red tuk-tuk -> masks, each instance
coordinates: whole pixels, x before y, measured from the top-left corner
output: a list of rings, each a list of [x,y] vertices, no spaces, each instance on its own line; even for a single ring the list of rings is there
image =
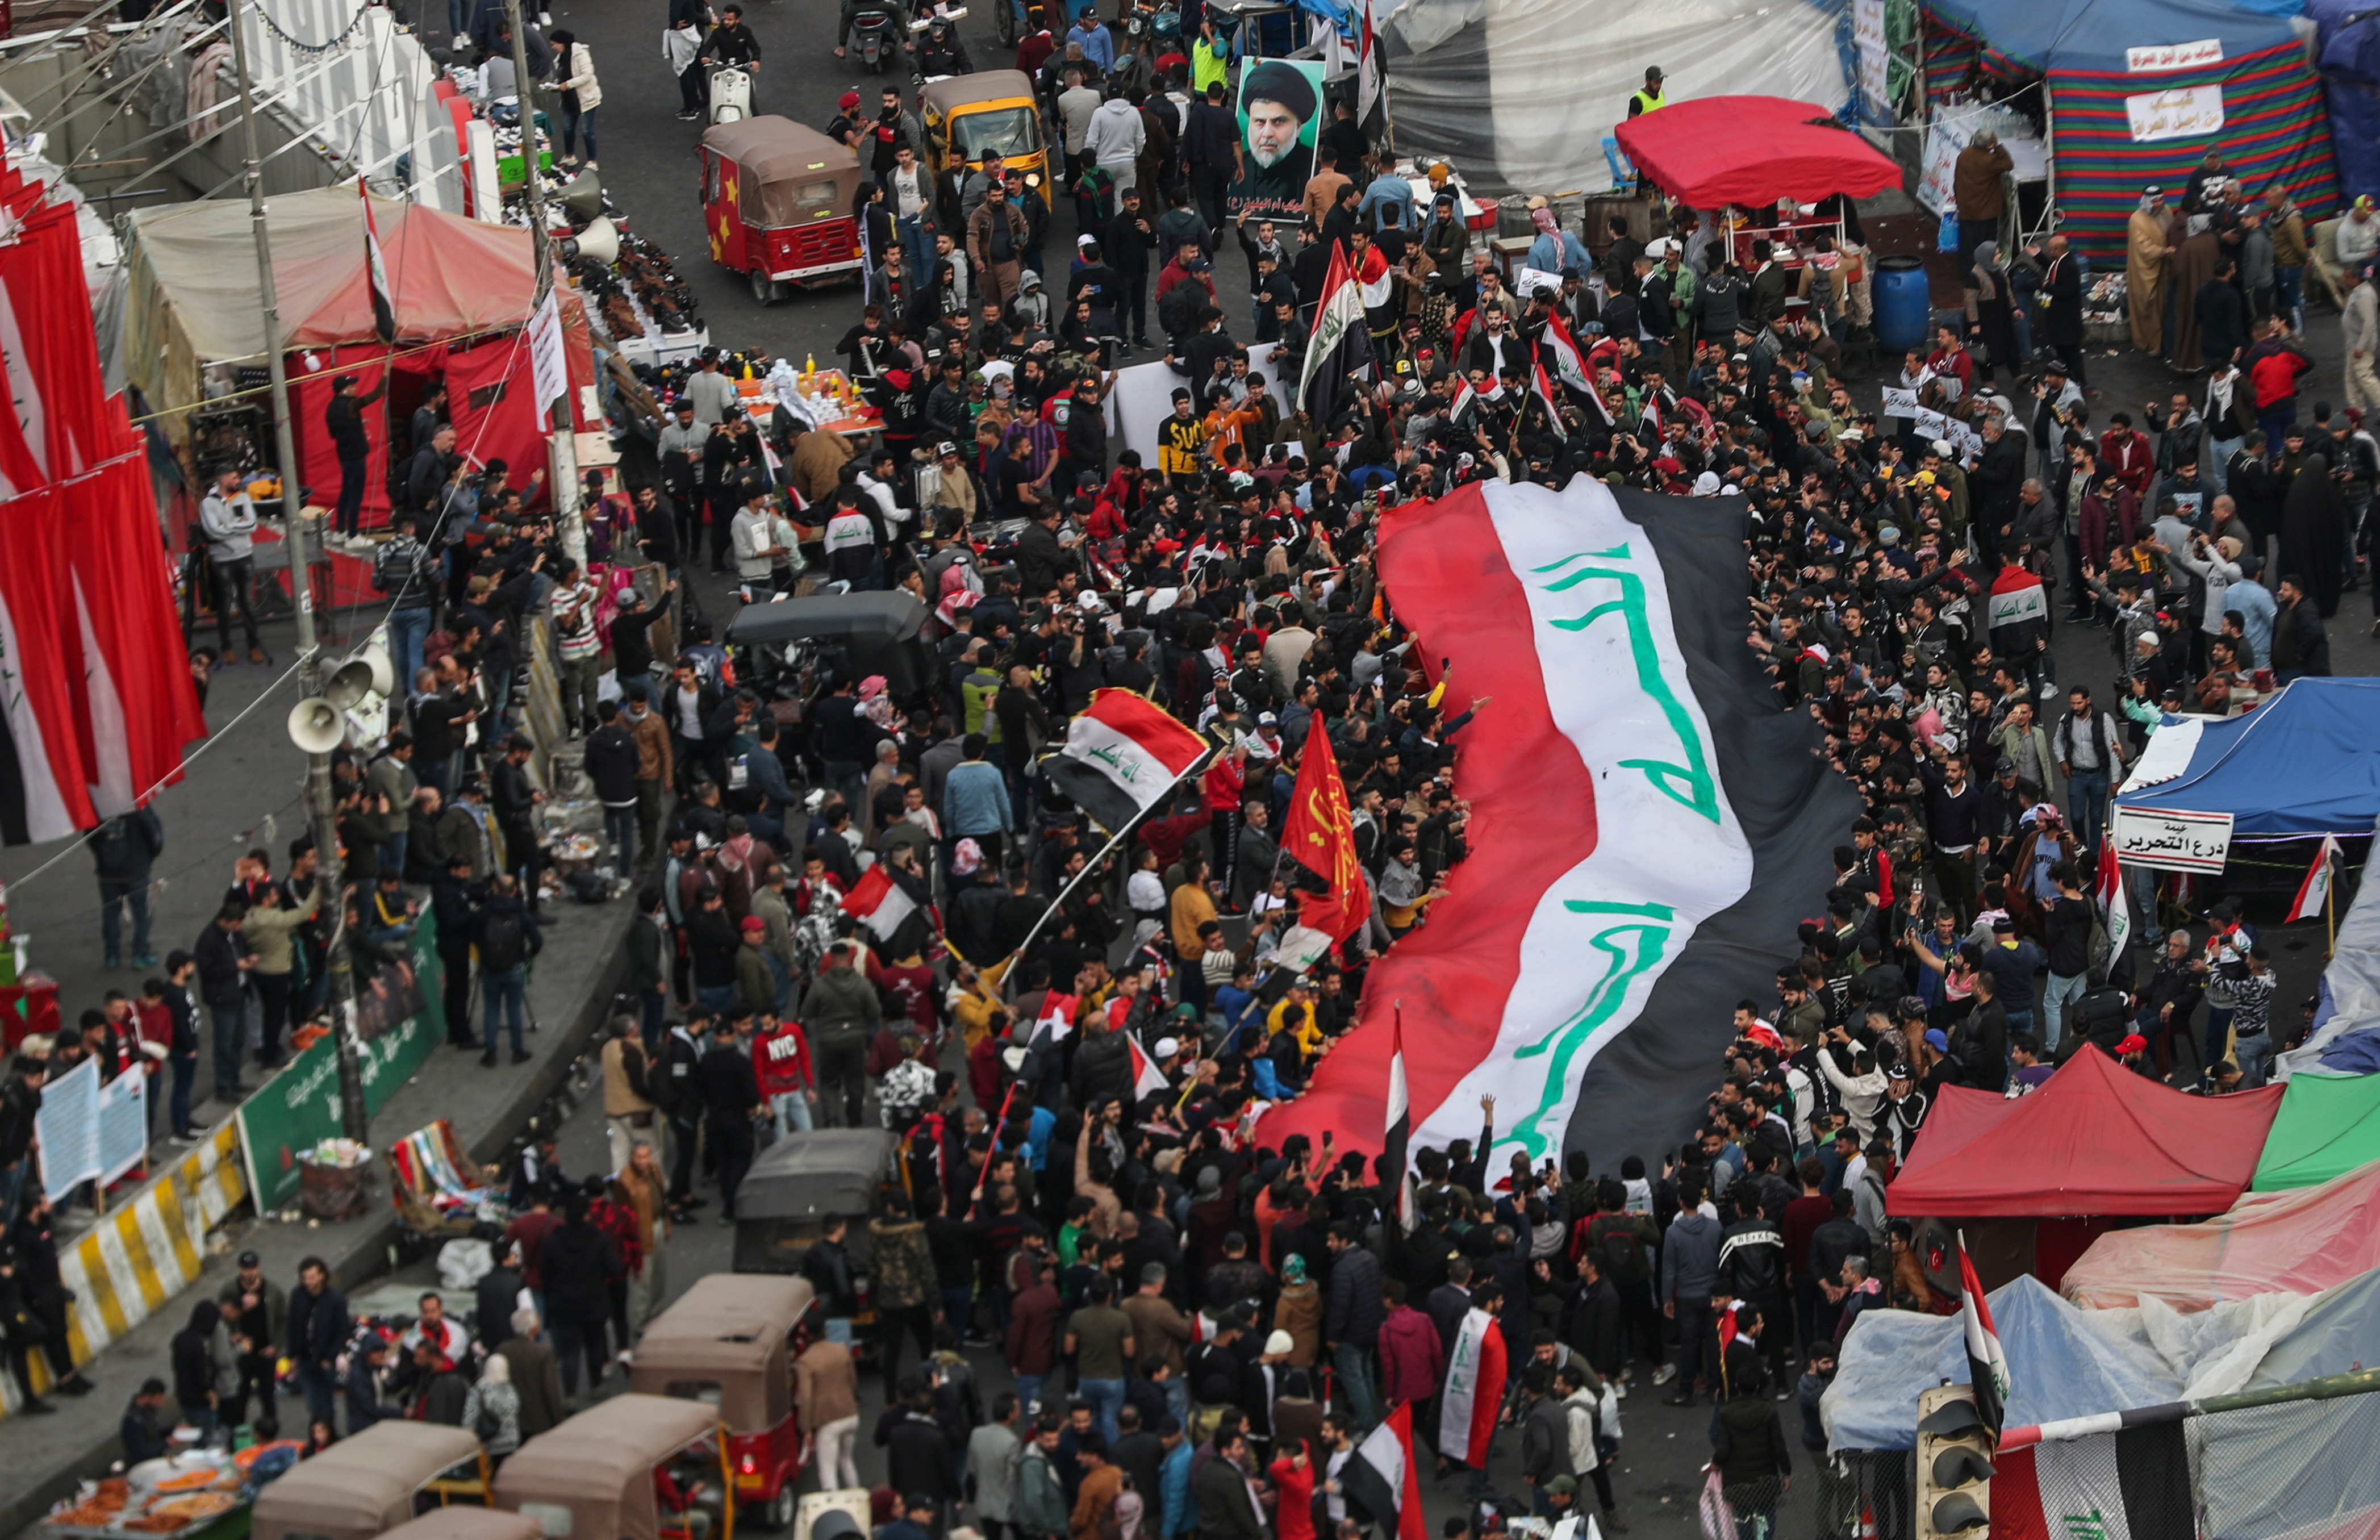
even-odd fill
[[[718,1273],[704,1277],[649,1326],[632,1353],[632,1391],[698,1401],[712,1407],[729,1433],[727,1453],[735,1505],[758,1515],[765,1527],[783,1530],[795,1519],[797,1484],[808,1456],[794,1396],[794,1361],[809,1343],[804,1324],[815,1298],[810,1283],[796,1278]]]
[[[862,274],[864,262],[853,204],[863,173],[849,148],[783,116],[766,115],[713,125],[701,139],[701,188],[711,256],[719,264],[748,275],[755,299],[764,306],[799,287]]]

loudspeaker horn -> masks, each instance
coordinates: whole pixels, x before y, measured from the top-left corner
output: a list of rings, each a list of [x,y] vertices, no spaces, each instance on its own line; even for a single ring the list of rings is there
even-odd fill
[[[341,711],[328,698],[317,697],[303,699],[293,708],[288,717],[288,730],[293,742],[303,751],[311,754],[331,752],[344,741],[346,724]]]
[[[620,249],[616,227],[608,216],[596,219],[576,236],[565,239],[560,244],[565,261],[585,258],[601,264],[609,264],[616,259]]]
[[[371,690],[384,697],[392,697],[398,692],[394,662],[385,649],[376,644],[366,646],[355,657],[368,665],[371,672]]]
[[[345,711],[361,703],[375,687],[372,668],[364,659],[355,657],[339,667],[325,684],[323,699],[336,710]]]
[[[594,169],[583,172],[557,195],[554,200],[569,212],[575,222],[584,223],[595,219],[602,211],[602,191],[599,175]]]

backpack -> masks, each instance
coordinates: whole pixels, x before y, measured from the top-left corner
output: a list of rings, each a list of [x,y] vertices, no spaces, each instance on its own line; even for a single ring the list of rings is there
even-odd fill
[[[1651,1271],[1643,1238],[1630,1222],[1609,1227],[1606,1233],[1601,1247],[1605,1268],[1617,1282],[1633,1284],[1649,1279]]]
[[[1192,280],[1174,285],[1160,300],[1157,308],[1160,325],[1169,335],[1179,336],[1194,329],[1199,309],[1206,300],[1205,286]]]
[[[479,943],[481,967],[486,971],[502,971],[521,965],[525,953],[525,929],[521,916],[512,909],[491,909],[484,915],[481,939]]]

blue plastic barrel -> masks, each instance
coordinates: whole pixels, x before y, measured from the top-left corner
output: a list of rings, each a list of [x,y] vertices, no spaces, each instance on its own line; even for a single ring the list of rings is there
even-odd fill
[[[1873,288],[1876,339],[1881,347],[1896,354],[1925,346],[1930,312],[1930,285],[1919,257],[1900,255],[1878,260]]]

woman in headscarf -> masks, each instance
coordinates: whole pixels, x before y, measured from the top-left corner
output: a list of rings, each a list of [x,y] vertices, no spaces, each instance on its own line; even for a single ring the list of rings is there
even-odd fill
[[[2169,224],[2161,188],[2152,186],[2146,189],[2129,221],[2126,299],[2134,348],[2149,355],[2161,351],[2165,319],[2167,262],[2176,251],[2168,243]]]
[[[1998,245],[1987,239],[1976,245],[1967,294],[1967,314],[1972,333],[1984,343],[1985,357],[1977,358],[1977,385],[1990,382],[1995,368],[2004,363],[2015,372],[2019,358],[2012,319],[2011,299],[2005,272],[2000,268]]]
[[[2306,456],[2303,467],[2290,482],[2284,502],[2280,531],[2278,571],[2282,576],[2299,578],[2322,616],[2328,618],[2337,612],[2343,586],[2340,557],[2346,513],[2342,492],[2329,473],[2327,455],[2315,452]]]

